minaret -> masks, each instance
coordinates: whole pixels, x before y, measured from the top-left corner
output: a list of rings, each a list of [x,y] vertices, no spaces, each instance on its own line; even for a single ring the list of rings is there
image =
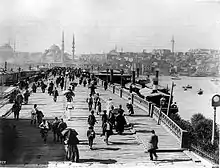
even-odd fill
[[[16,50],[16,39],[14,42],[14,54]]]
[[[72,48],[72,54],[73,58],[72,58],[74,62],[75,47],[75,40],[74,35],[73,33],[73,37]]]
[[[174,40],[174,36],[172,36],[172,41],[171,39],[172,47],[172,52],[174,56],[174,45],[175,41]]]
[[[64,31],[62,31],[62,43],[61,56],[61,62],[64,67]]]

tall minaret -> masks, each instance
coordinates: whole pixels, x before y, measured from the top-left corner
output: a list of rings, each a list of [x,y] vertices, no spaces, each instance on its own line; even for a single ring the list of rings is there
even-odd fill
[[[14,40],[14,53],[16,50],[16,40]]]
[[[73,37],[72,48],[72,59],[74,62],[75,49],[75,40],[74,35],[73,33]]]
[[[172,36],[172,41],[171,39],[172,47],[172,52],[174,55],[174,45],[175,41],[174,40],[174,36]]]
[[[61,60],[63,66],[64,64],[64,31],[62,31],[62,43],[61,56]]]

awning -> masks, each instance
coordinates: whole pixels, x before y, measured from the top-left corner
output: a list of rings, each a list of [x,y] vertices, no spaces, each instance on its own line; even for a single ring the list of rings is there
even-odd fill
[[[152,93],[152,89],[146,88],[147,87],[144,88],[139,90],[140,94],[146,97],[150,97],[162,95],[163,96],[171,96],[169,95],[159,91],[156,92],[158,93]]]

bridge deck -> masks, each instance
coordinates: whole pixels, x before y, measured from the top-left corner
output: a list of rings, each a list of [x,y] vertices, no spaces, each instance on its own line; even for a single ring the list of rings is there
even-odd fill
[[[109,138],[110,144],[107,146],[104,142],[104,137],[99,136],[101,133],[101,116],[97,114],[98,124],[94,126],[97,134],[94,144],[94,150],[89,150],[86,134],[87,128],[88,130],[87,119],[89,112],[87,106],[86,99],[89,93],[88,89],[78,85],[75,90],[76,97],[74,99],[74,104],[75,108],[72,114],[70,122],[66,120],[65,107],[65,99],[60,90],[59,91],[60,95],[57,102],[53,102],[52,96],[50,96],[46,93],[42,93],[38,90],[30,96],[30,100],[28,105],[23,105],[20,114],[20,120],[18,121],[13,120],[13,113],[4,121],[16,125],[16,129],[18,133],[18,136],[16,140],[16,144],[12,151],[13,157],[7,161],[12,164],[47,164],[53,162],[58,163],[64,161],[64,149],[63,145],[53,143],[52,134],[50,131],[47,144],[44,144],[40,136],[39,129],[31,125],[30,124],[30,111],[34,104],[38,104],[40,110],[42,110],[46,118],[52,120],[55,116],[59,117],[63,117],[69,127],[76,129],[79,134],[78,138],[80,141],[79,147],[80,157],[80,163],[106,163],[110,164],[117,163],[121,163],[125,164],[130,163],[152,163],[149,159],[149,154],[144,151],[150,136],[149,130],[154,129],[159,137],[159,148],[166,149],[174,148],[178,149],[179,147],[178,141],[168,132],[161,126],[158,126],[155,121],[146,115],[146,112],[136,107],[134,108],[136,116],[126,117],[132,123],[138,132],[134,135],[130,129],[126,129],[124,135],[114,135]],[[193,166],[195,166],[189,157],[182,152],[160,152],[158,155],[158,160],[156,164],[161,163],[165,163],[168,161],[176,161],[174,160],[182,161]],[[122,104],[125,109],[126,100],[120,98],[116,95],[114,95],[108,91],[104,91],[101,87],[98,87],[97,92],[99,92],[102,100],[102,107],[105,107],[105,102],[108,97],[112,97],[115,105]]]

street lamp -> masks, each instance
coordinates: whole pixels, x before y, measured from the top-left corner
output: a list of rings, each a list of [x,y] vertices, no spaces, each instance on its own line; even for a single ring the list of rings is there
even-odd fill
[[[220,106],[220,95],[217,94],[213,96],[212,99],[212,105],[214,109],[213,126],[212,124],[212,137],[211,141],[212,145],[214,144],[215,130],[216,116],[216,107]]]
[[[160,122],[160,118],[162,110],[162,108],[165,104],[166,99],[163,97],[160,99],[160,109],[158,119],[157,125],[158,124],[159,126]]]
[[[124,73],[123,69],[122,68],[120,72],[121,76],[121,89],[123,84],[122,81],[122,77]]]
[[[167,116],[169,116],[170,107],[173,94],[173,90],[174,86],[177,86],[173,83],[175,82],[172,82],[171,91],[168,104],[167,112]]]
[[[107,84],[108,82],[108,75],[109,69],[106,69],[107,77],[106,75],[107,79]]]
[[[3,79],[4,75],[4,69],[2,67],[1,74],[1,98],[3,95],[3,89],[4,83]]]
[[[65,83],[64,90],[66,90],[67,80],[68,71],[67,73],[66,71],[65,76],[65,81],[64,85]]]

